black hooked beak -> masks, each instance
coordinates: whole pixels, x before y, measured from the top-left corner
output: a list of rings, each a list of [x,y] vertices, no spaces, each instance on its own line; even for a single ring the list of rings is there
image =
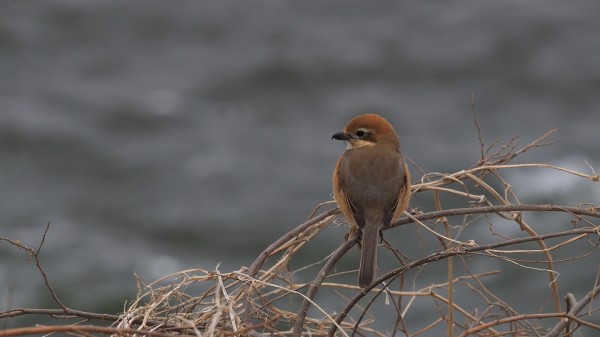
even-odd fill
[[[335,133],[332,137],[332,139],[341,140],[345,141],[349,139],[350,137],[350,136],[342,131]]]

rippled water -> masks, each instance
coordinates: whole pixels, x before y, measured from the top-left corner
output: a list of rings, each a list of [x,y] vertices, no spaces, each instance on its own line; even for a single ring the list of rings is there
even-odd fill
[[[53,282],[70,306],[84,310],[121,310],[123,301],[135,295],[134,271],[149,281],[174,271],[197,267],[210,269],[223,261],[222,270],[233,270],[247,264],[269,243],[304,220],[315,205],[330,198],[330,174],[343,146],[329,139],[350,117],[363,112],[381,112],[397,127],[405,154],[427,171],[445,172],[469,167],[479,158],[479,148],[472,121],[471,92],[475,91],[479,119],[486,142],[520,136],[523,144],[556,127],[561,130],[551,138],[557,144],[529,153],[526,161],[542,161],[575,167],[585,160],[597,167],[600,155],[597,132],[600,121],[600,26],[598,1],[501,1],[454,2],[328,1],[181,1],[175,4],[157,1],[15,1],[0,1],[0,235],[36,247],[47,222],[52,221],[41,258]],[[0,243],[0,301],[14,285],[13,307],[51,306],[39,274],[21,251]],[[526,199],[568,203],[599,199],[600,193],[565,176],[549,177],[534,172],[512,176],[527,187],[522,190]],[[433,207],[421,199],[423,209]],[[563,275],[564,284],[569,285],[569,275]]]

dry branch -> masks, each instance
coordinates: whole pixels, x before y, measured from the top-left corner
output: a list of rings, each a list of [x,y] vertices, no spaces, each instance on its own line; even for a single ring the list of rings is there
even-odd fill
[[[28,248],[20,242],[4,238],[0,239],[32,256],[47,288],[59,308],[44,309],[32,308],[11,309],[0,313],[1,320],[24,315],[49,315],[60,320],[79,318],[113,323],[110,327],[91,325],[64,325],[25,327],[0,331],[0,337],[58,332],[86,336],[111,334],[115,336],[295,336],[316,336],[353,335],[388,336],[390,332],[373,313],[383,306],[378,299],[394,307],[382,307],[393,316],[393,334],[411,337],[430,334],[497,336],[504,334],[555,337],[574,324],[576,329],[600,330],[592,320],[599,311],[591,306],[600,289],[595,275],[583,273],[595,286],[578,302],[570,294],[566,313],[560,309],[560,289],[556,280],[560,266],[598,253],[597,246],[600,239],[600,207],[593,203],[582,205],[522,204],[503,173],[509,170],[545,169],[570,174],[593,183],[600,181],[599,175],[579,172],[547,164],[508,164],[512,159],[531,149],[544,145],[552,130],[520,149],[516,139],[485,148],[479,125],[475,117],[481,157],[476,165],[452,174],[426,173],[413,187],[413,194],[432,193],[435,206],[428,210],[416,209],[384,230],[411,224],[419,227],[420,236],[433,238],[437,248],[416,252],[411,260],[386,241],[386,247],[398,260],[397,266],[385,271],[369,286],[363,289],[357,287],[354,279],[345,276],[356,271],[344,269],[340,261],[359,240],[356,232],[340,244],[321,251],[322,260],[310,267],[320,266],[316,272],[308,267],[290,267],[301,261],[305,246],[324,231],[339,214],[337,207],[322,212],[279,238],[260,253],[250,267],[230,272],[191,269],[165,276],[147,285],[140,281],[138,295],[121,314],[92,313],[70,309],[59,299],[38,259],[49,228],[48,224],[37,249]],[[523,272],[546,271],[550,277],[548,297],[541,300],[535,312],[519,312],[486,284],[487,276],[503,274],[502,270],[471,273],[471,260],[488,258],[510,262],[509,268],[520,268]],[[446,281],[419,288],[407,289],[407,272],[424,270],[433,266],[444,272]],[[558,230],[548,231],[543,225],[526,223],[523,219],[524,212],[545,214],[562,213],[571,218]],[[428,305],[440,315],[418,327],[409,319],[417,309],[417,304]],[[497,220],[510,222],[524,233],[513,237],[495,235],[491,226]],[[462,230],[468,225],[489,228],[491,234],[485,243],[466,236]],[[460,287],[470,289],[485,306],[477,307],[454,293]],[[553,253],[566,248],[584,252],[555,260]],[[452,196],[463,206],[443,208],[441,196]],[[518,254],[541,254],[544,258],[537,260],[520,258]],[[331,304],[319,300],[337,297],[337,308],[331,310]],[[552,309],[545,308],[543,304],[549,299],[555,303]],[[588,318],[578,314],[589,304]],[[538,249],[522,245],[526,243],[535,243]],[[561,242],[547,244],[550,239]],[[558,317],[559,323],[549,324]]]
[[[561,320],[552,330],[545,335],[545,337],[556,337],[560,332],[566,328],[570,320],[574,320],[580,324],[591,326],[600,331],[600,326],[596,325],[592,325],[588,322],[583,321],[576,317],[579,312],[584,309],[585,306],[589,304],[600,291],[600,286],[596,286],[594,289],[589,292],[578,302],[572,304],[572,308],[564,316],[566,319]]]

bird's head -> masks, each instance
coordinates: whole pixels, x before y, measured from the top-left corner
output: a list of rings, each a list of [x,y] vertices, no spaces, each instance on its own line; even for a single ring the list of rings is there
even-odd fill
[[[346,142],[348,149],[352,149],[370,146],[388,146],[399,152],[400,146],[398,138],[392,125],[387,120],[380,116],[375,114],[363,114],[354,118],[347,123],[343,131],[338,132],[333,135],[332,139],[342,140]]]

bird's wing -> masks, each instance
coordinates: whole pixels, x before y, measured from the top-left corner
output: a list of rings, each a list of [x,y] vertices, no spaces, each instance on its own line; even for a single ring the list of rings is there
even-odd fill
[[[345,194],[347,202],[350,208],[350,210],[354,219],[356,223],[359,228],[364,228],[366,224],[363,209],[360,207],[356,206],[356,203],[347,195],[349,194]]]
[[[342,212],[345,213],[349,212],[356,225],[360,228],[363,228],[365,225],[365,218],[363,209],[359,205],[358,200],[353,200],[350,195],[349,190],[350,186],[349,185],[351,177],[348,174],[349,173],[348,166],[348,159],[345,155],[340,158],[338,164],[339,168],[338,173],[338,177],[337,181],[339,185],[338,188],[338,196],[345,201],[345,205],[340,205],[340,208],[347,208],[342,210]],[[346,174],[340,174],[343,170]],[[348,214],[343,214],[347,217],[348,217]]]
[[[389,226],[389,224],[397,219],[401,216],[408,206],[410,198],[411,190],[410,173],[407,164],[401,156],[400,163],[400,167],[403,168],[399,171],[401,175],[401,180],[400,189],[397,197],[394,201],[392,207],[386,209],[385,217],[384,226]],[[389,218],[389,222],[387,221]]]

